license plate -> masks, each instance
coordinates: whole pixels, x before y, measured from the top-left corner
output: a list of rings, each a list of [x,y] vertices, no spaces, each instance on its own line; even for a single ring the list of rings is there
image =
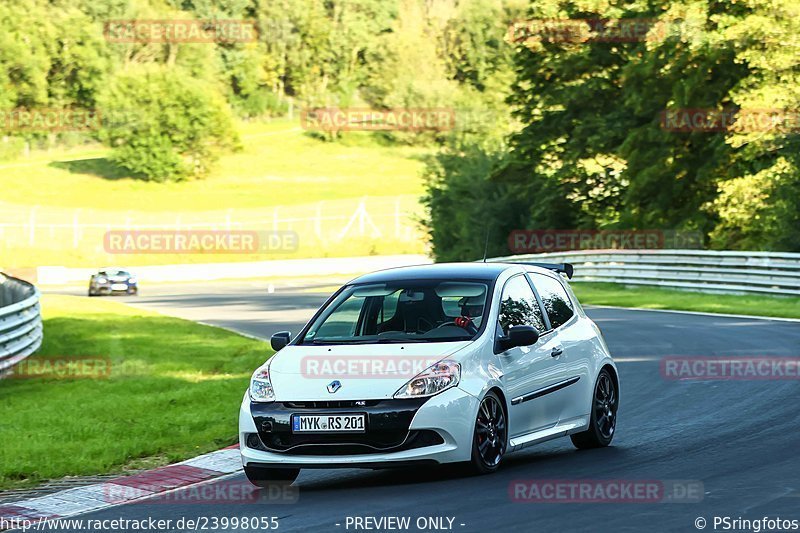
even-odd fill
[[[115,291],[127,290],[128,288],[127,284],[121,283],[115,283],[111,285],[111,289]]]
[[[292,416],[292,433],[314,432],[319,433],[361,433],[365,432],[365,423],[366,417],[364,413],[359,414],[303,415],[296,414]]]

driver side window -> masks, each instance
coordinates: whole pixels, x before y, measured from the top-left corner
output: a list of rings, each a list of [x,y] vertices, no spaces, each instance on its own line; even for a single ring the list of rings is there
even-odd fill
[[[522,275],[518,275],[509,280],[504,287],[501,296],[499,320],[503,335],[507,335],[510,327],[520,325],[531,325],[541,333],[546,330],[541,309],[526,278]]]

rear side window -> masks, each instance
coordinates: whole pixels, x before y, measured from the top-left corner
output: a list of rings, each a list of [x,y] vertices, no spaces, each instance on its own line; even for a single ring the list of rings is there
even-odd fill
[[[574,310],[565,289],[559,281],[548,276],[534,273],[530,273],[531,278],[538,293],[541,298],[552,327],[554,329],[559,327],[571,319],[574,314]]]
[[[540,332],[544,331],[545,327],[540,306],[538,304],[527,280],[524,276],[520,275],[508,281],[504,287],[501,297],[499,320],[503,334],[508,334],[510,327],[520,325],[528,325],[533,326]]]

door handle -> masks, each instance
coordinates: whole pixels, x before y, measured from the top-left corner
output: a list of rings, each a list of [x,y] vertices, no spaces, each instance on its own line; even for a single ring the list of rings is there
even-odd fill
[[[551,356],[555,358],[556,357],[558,357],[563,354],[563,349],[559,347],[553,347],[551,351]]]

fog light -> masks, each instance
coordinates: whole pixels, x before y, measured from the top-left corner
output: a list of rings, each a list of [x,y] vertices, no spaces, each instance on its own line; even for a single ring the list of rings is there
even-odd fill
[[[248,448],[260,450],[266,450],[266,449],[261,440],[258,434],[254,433],[249,433],[251,434],[247,434],[246,441],[246,445]]]

